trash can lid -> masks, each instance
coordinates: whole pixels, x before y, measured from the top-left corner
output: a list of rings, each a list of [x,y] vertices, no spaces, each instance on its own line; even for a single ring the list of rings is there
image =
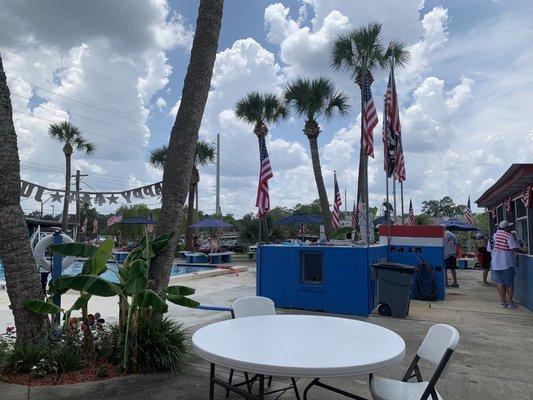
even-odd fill
[[[377,262],[379,263],[374,263],[372,266],[377,269],[381,269],[392,270],[401,272],[405,272],[414,273],[417,271],[417,267],[405,264],[400,263],[388,262]]]

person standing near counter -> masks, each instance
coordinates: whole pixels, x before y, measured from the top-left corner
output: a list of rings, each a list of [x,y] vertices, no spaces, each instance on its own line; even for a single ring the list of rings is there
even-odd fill
[[[483,269],[483,283],[486,285],[490,285],[487,279],[488,278],[488,274],[490,270],[491,260],[491,253],[487,249],[487,241],[483,233],[479,232],[476,236],[477,244],[477,251],[480,256],[480,265]]]
[[[514,225],[503,219],[498,225],[499,229],[494,234],[492,239],[487,245],[487,251],[491,252],[491,277],[494,283],[496,283],[497,291],[501,301],[500,307],[505,308],[518,308],[513,300],[515,270],[514,269],[516,262],[515,252],[522,252],[517,243],[516,239],[511,233],[511,227]]]
[[[443,243],[444,258],[445,274],[446,287],[458,288],[457,277],[456,273],[457,265],[457,254],[458,240],[455,234],[450,231],[446,230],[445,233]],[[448,269],[453,277],[453,282],[450,286],[448,283]]]

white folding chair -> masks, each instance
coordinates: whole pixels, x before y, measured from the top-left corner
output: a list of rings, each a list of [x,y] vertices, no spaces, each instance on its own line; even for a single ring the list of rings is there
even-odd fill
[[[232,318],[243,318],[257,316],[261,316],[276,315],[275,304],[271,299],[259,296],[248,296],[237,299],[233,302],[231,308],[231,312]],[[253,384],[257,378],[257,376],[255,376],[250,379],[247,372],[244,372],[245,377],[245,381],[238,385],[246,384],[248,390],[250,393]],[[291,378],[292,387],[298,400],[300,399],[295,379]],[[228,383],[231,385],[233,380],[234,371],[232,368],[230,371]],[[270,388],[272,381],[272,375],[268,379],[268,385]],[[229,389],[226,392],[226,398],[229,397]]]
[[[402,381],[379,377],[372,377],[370,383],[370,389],[373,400],[442,400],[442,398],[435,388],[436,383],[446,370],[449,361],[460,340],[459,332],[454,327],[444,324],[436,324],[430,328],[405,374]],[[436,366],[436,368],[429,382],[423,380],[421,372],[418,366],[419,359],[425,360]],[[407,382],[412,378],[416,377],[417,382]]]

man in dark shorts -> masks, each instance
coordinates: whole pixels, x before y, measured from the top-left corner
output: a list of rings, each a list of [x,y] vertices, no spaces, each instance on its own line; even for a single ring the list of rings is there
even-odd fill
[[[487,241],[484,236],[480,231],[476,236],[477,242],[477,251],[479,255],[479,261],[480,265],[483,269],[483,283],[486,285],[490,285],[487,279],[488,278],[488,274],[490,270],[491,260],[491,253],[487,251]]]
[[[456,257],[458,241],[456,235],[446,229],[443,242],[444,257],[445,275],[446,283],[446,287],[458,288],[457,277],[456,273],[457,265],[457,261]],[[448,275],[449,270],[452,276],[453,283],[449,286]]]

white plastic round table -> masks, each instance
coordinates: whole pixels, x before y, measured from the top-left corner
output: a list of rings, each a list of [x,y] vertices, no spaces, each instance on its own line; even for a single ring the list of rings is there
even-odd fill
[[[242,318],[227,320],[206,326],[197,331],[192,338],[193,349],[200,357],[214,364],[262,375],[317,378],[342,377],[364,374],[370,374],[390,367],[400,362],[405,355],[405,342],[399,335],[381,326],[350,319],[321,316],[299,315],[274,315]]]

